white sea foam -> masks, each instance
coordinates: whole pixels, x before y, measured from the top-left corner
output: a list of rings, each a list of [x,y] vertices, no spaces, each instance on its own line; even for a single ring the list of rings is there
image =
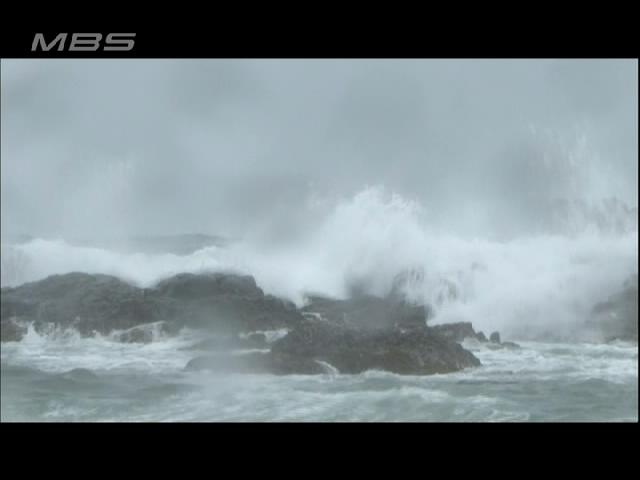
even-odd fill
[[[178,337],[167,338],[147,344],[119,342],[110,336],[81,337],[75,329],[60,329],[53,327],[46,331],[37,331],[30,325],[28,331],[20,342],[2,342],[1,359],[13,365],[36,368],[48,372],[62,372],[77,368],[107,371],[126,369],[149,372],[169,372],[181,370],[192,356],[190,352],[181,348],[193,343],[193,336],[187,331]]]
[[[294,244],[281,247],[263,244],[253,237],[225,248],[208,247],[186,256],[172,255],[126,254],[95,248],[73,246],[61,240],[35,240],[21,245],[2,245],[2,285],[13,285],[71,271],[112,274],[142,286],[150,286],[162,278],[176,273],[221,270],[233,270],[252,274],[265,292],[286,297],[302,305],[305,292],[317,292],[340,297],[346,296],[354,284],[367,293],[383,295],[388,292],[396,275],[406,269],[417,269],[423,274],[420,283],[414,284],[408,294],[435,307],[437,316],[432,322],[470,321],[480,330],[501,330],[506,336],[534,337],[538,333],[551,331],[566,336],[584,319],[594,304],[619,290],[625,279],[637,272],[638,252],[638,230],[617,233],[587,229],[578,235],[531,235],[503,240],[461,237],[430,227],[429,216],[420,205],[372,186],[347,200],[338,203],[323,216],[319,212],[316,226]]]

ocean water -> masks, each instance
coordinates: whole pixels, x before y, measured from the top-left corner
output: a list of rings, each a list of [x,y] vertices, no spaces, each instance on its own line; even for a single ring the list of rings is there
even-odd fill
[[[185,348],[198,340],[194,332],[187,331],[174,338],[157,337],[151,344],[121,344],[109,337],[81,338],[73,331],[38,334],[32,330],[21,342],[1,343],[1,420],[50,421],[638,421],[638,343],[602,343],[583,327],[593,305],[620,291],[625,280],[638,273],[637,217],[632,228],[601,230],[587,219],[571,218],[571,230],[521,235],[505,238],[465,235],[434,227],[420,205],[372,187],[321,212],[309,207],[316,220],[313,228],[287,242],[269,242],[259,233],[225,247],[211,246],[184,255],[152,253],[125,253],[71,244],[65,240],[37,239],[19,244],[2,244],[2,286],[11,286],[70,271],[111,274],[141,286],[150,286],[163,277],[182,272],[231,270],[252,274],[266,293],[282,296],[302,305],[307,291],[345,297],[353,287],[378,296],[387,293],[396,274],[409,268],[421,272],[420,281],[407,285],[406,295],[434,306],[433,324],[469,320],[477,331],[500,331],[503,339],[518,342],[523,348],[494,350],[480,344],[466,344],[480,359],[483,366],[452,374],[418,377],[371,371],[357,376],[334,373],[316,376],[218,375],[183,371],[187,362],[197,354]]]
[[[123,344],[107,338],[83,339],[69,331],[42,337],[32,330],[22,342],[2,343],[1,402],[1,421],[164,421],[168,422],[229,421],[380,421],[384,422],[405,421],[638,421],[638,346],[622,342],[607,344],[522,342],[522,349],[492,349],[475,341],[464,344],[481,359],[483,366],[452,374],[429,376],[401,376],[379,371],[371,371],[358,375],[327,374],[314,376],[285,376],[245,374],[221,375],[204,372],[188,372],[182,369],[195,352],[183,349],[196,340],[188,331],[175,338],[160,339],[150,344]]]

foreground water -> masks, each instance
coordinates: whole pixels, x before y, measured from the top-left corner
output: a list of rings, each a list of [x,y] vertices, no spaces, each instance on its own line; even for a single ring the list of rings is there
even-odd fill
[[[35,239],[21,244],[2,244],[0,285],[15,286],[51,275],[75,271],[115,275],[138,286],[151,287],[161,279],[181,272],[236,271],[253,275],[264,292],[291,300],[302,306],[306,292],[318,292],[338,298],[348,297],[353,285],[367,294],[386,296],[396,274],[409,268],[424,272],[424,281],[405,293],[414,300],[435,307],[437,323],[467,321],[486,333],[498,330],[505,340],[564,339],[572,343],[548,343],[520,341],[521,350],[493,350],[481,345],[466,345],[480,358],[483,367],[454,374],[412,378],[373,371],[360,375],[286,376],[250,375],[216,376],[182,370],[195,353],[184,349],[196,340],[187,333],[177,338],[162,339],[147,345],[122,344],[106,338],[78,339],[73,333],[43,337],[31,332],[21,343],[2,343],[2,420],[79,421],[338,421],[638,421],[638,344],[589,344],[584,325],[595,305],[619,293],[628,279],[637,275],[638,255],[637,211],[629,228],[601,230],[588,219],[568,214],[566,229],[503,237],[465,235],[434,227],[428,210],[397,195],[388,196],[380,188],[367,188],[352,198],[308,210],[315,226],[277,248],[259,235],[224,247],[209,246],[188,254],[116,252],[102,247],[77,246],[62,240]]]
[[[453,374],[422,377],[397,375],[374,371],[358,375],[329,374],[317,376],[225,375],[186,372],[182,369],[195,352],[185,349],[196,340],[188,332],[176,338],[162,339],[146,345],[118,343],[107,338],[81,339],[72,333],[43,337],[32,331],[22,342],[2,343],[1,396],[1,421],[451,421],[638,421],[638,349],[636,343],[586,344],[523,342],[520,350],[493,350],[482,344],[465,343],[482,360],[482,367]]]

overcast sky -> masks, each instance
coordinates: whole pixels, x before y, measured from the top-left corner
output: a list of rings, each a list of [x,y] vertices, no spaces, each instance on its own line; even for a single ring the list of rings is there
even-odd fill
[[[634,208],[638,203],[638,69],[636,60],[216,60],[59,60],[2,60],[1,107],[1,215],[3,235],[80,236],[198,232],[240,236],[257,225],[313,222],[304,207],[309,198],[351,196],[367,185],[381,185],[423,204],[440,225],[476,225],[478,218],[502,219],[507,205],[521,218],[545,197],[596,199],[614,194]]]

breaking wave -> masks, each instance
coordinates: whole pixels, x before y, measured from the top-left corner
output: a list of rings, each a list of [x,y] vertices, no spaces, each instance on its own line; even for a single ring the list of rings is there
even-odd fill
[[[379,187],[369,187],[351,198],[334,204],[323,212],[309,211],[317,220],[293,245],[271,245],[252,237],[225,247],[213,246],[200,249],[189,255],[124,253],[98,248],[76,246],[61,240],[34,239],[23,244],[2,244],[2,286],[11,286],[70,271],[111,274],[141,286],[150,286],[162,278],[181,272],[230,270],[252,274],[265,292],[286,297],[301,305],[309,292],[344,297],[357,290],[363,293],[382,295],[389,293],[400,272],[414,272],[413,280],[404,284],[405,294],[415,300],[433,305],[436,314],[433,322],[470,321],[481,330],[502,330],[508,335],[528,336],[533,332],[570,330],[584,318],[595,303],[616,292],[630,275],[637,274],[638,252],[637,212],[615,202],[603,203],[618,211],[614,229],[601,219],[614,218],[600,213],[589,222],[589,208],[578,208],[580,216],[571,216],[571,209],[561,210],[571,231],[542,233],[503,239],[454,235],[430,225],[428,212],[420,205]],[[578,219],[584,228],[576,229]]]

